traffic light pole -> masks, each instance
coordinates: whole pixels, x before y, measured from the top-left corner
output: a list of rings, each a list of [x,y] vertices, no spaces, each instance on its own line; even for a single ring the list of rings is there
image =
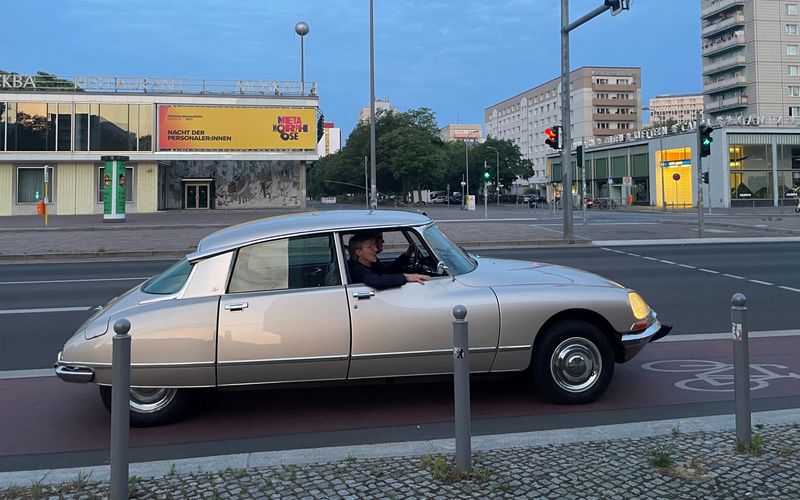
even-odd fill
[[[562,182],[563,190],[562,194],[563,218],[563,240],[570,241],[574,240],[573,221],[573,203],[572,196],[573,172],[571,159],[572,153],[570,94],[569,45],[569,32],[610,9],[607,4],[599,7],[572,23],[569,22],[569,0],[561,0],[561,99],[562,121]]]
[[[697,183],[697,196],[698,218],[698,239],[703,237],[704,224],[703,213],[703,191],[702,168],[702,159],[703,149],[701,129],[702,119],[702,112],[698,111],[696,113],[696,125],[697,147],[697,173],[696,177]]]

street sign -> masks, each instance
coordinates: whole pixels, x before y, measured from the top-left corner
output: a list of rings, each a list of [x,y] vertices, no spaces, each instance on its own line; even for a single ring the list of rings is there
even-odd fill
[[[632,179],[630,176],[627,176],[623,177],[623,186],[627,187],[631,187],[632,185]]]
[[[678,181],[680,180],[680,174],[676,173],[672,175],[673,180]]]

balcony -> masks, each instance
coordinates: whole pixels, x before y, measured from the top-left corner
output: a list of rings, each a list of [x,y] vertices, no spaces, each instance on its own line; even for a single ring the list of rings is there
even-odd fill
[[[740,75],[708,83],[704,83],[704,93],[717,93],[734,88],[747,86],[747,81],[745,75]]]
[[[603,106],[626,107],[638,107],[637,101],[634,99],[592,99],[592,106]]]
[[[621,122],[636,121],[638,116],[634,113],[623,114],[609,113],[593,113],[592,116],[593,121],[600,122]]]
[[[705,104],[705,111],[715,113],[729,110],[731,109],[747,107],[748,103],[748,99],[746,95],[741,95],[727,99],[721,99]]]
[[[592,83],[592,90],[597,92],[598,91],[621,92],[634,92],[637,90],[637,86],[634,84],[608,84]]]
[[[745,37],[743,33],[735,33],[737,34],[732,34],[722,40],[705,41],[702,51],[702,56],[706,57],[745,45]]]
[[[724,11],[736,6],[744,6],[745,0],[718,0],[712,2],[701,9],[701,18],[705,19],[706,18]]]
[[[708,37],[734,27],[745,25],[745,17],[743,13],[738,12],[733,15],[719,20],[704,27],[701,32],[702,37]]]
[[[738,54],[714,61],[714,63],[704,65],[703,70],[703,75],[710,75],[732,69],[736,67],[741,67],[746,65],[746,57],[741,54]]]

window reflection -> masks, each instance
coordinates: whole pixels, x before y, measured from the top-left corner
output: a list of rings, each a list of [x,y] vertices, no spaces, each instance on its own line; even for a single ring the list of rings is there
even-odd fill
[[[75,103],[75,151],[88,151],[89,141],[89,104],[83,103]]]

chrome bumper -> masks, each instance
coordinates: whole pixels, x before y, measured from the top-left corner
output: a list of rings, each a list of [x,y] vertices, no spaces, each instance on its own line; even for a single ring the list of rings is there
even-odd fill
[[[61,379],[67,382],[76,383],[87,383],[92,381],[94,377],[94,371],[91,369],[86,367],[63,365],[61,359],[62,353],[59,351],[57,362],[55,366],[55,374]]]
[[[649,343],[664,337],[671,331],[673,325],[664,324],[656,321],[642,332],[621,334],[621,343],[623,350],[623,356],[621,362],[625,362],[631,359],[637,354]]]

